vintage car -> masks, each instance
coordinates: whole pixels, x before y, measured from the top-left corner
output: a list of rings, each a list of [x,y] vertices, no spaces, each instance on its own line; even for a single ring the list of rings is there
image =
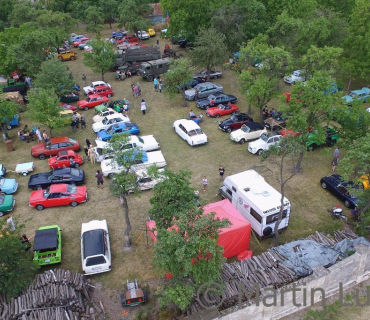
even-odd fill
[[[164,172],[164,169],[158,169],[159,175],[158,177],[149,177],[147,168],[143,168],[145,169],[139,169],[135,170],[135,174],[136,174],[138,178],[137,181],[137,188],[142,191],[144,191],[152,189],[160,182],[164,180],[164,176],[160,174]]]
[[[197,84],[194,88],[185,91],[185,98],[188,100],[194,100],[195,98],[195,92],[197,88],[199,91],[198,98],[203,98],[207,97],[212,94],[218,93],[222,93],[223,92],[223,88],[221,85],[212,83],[210,82],[205,82]]]
[[[29,202],[29,206],[35,208],[40,211],[45,208],[70,205],[73,207],[75,207],[82,203],[86,202],[88,198],[86,186],[77,186],[73,184],[54,184],[44,190],[33,191],[30,196]]]
[[[206,112],[207,116],[212,117],[218,118],[221,116],[232,114],[236,114],[239,110],[239,107],[233,104],[229,103],[224,105],[222,104],[217,105],[219,106],[208,108]]]
[[[360,184],[360,185],[363,189],[367,189],[370,188],[370,175],[368,174],[364,174],[359,177],[358,181]]]
[[[54,169],[50,171],[31,175],[28,184],[28,188],[35,190],[45,189],[53,184],[72,184],[79,185],[84,183],[85,179],[85,175],[84,171],[74,168],[67,168]]]
[[[87,223],[82,223],[81,232],[81,251],[82,269],[85,275],[91,275],[111,271],[111,252],[109,234],[108,228],[106,220],[93,220]]]
[[[85,37],[83,38],[82,38],[78,40],[73,42],[74,47],[78,47],[80,44],[85,43],[89,40],[91,39],[86,37]]]
[[[273,133],[278,134],[284,137],[291,136],[298,136],[302,134],[302,132],[296,131],[291,130],[293,129],[286,128],[282,126],[275,126],[272,132],[275,132]]]
[[[77,58],[77,53],[76,53],[72,50],[68,50],[66,51],[61,51],[57,54],[54,56],[58,59],[62,61],[69,60],[73,61],[74,60]]]
[[[267,132],[262,134],[258,140],[249,143],[248,147],[248,151],[253,154],[262,155],[263,152],[268,150],[271,146],[279,143],[282,136],[280,135],[276,135],[270,132]]]
[[[265,127],[261,124],[258,122],[249,122],[249,123],[242,125],[242,127],[241,128],[230,133],[230,139],[235,142],[237,142],[241,144],[243,144],[247,141],[258,139],[263,133],[267,132]]]
[[[86,40],[88,41],[79,44],[78,47],[80,50],[84,50],[85,47],[89,44],[90,40]]]
[[[370,88],[366,87],[361,88],[363,89],[355,90],[351,91],[348,95],[344,96],[341,98],[345,103],[349,105],[355,100],[365,103],[369,100],[370,96]]]
[[[64,110],[68,110],[77,111],[77,107],[72,105],[70,105],[66,103],[63,103],[58,107]]]
[[[295,70],[291,75],[287,76],[284,77],[284,81],[285,83],[293,85],[298,82],[302,82],[306,81],[306,79],[303,75],[302,76],[303,72],[302,70]]]
[[[331,176],[324,176],[320,181],[322,188],[327,190],[340,200],[343,201],[345,206],[349,208],[355,208],[359,200],[355,194],[357,189],[361,188],[351,181],[344,181],[340,175],[336,174],[332,174]],[[353,194],[349,193],[353,191]]]
[[[0,177],[3,177],[6,173],[6,169],[4,165],[0,164]]]
[[[249,115],[244,113],[239,113],[241,114],[236,114],[229,118],[224,120],[219,123],[219,129],[225,132],[231,133],[234,130],[241,128],[242,125],[251,122],[253,122],[253,120]]]
[[[84,100],[78,101],[78,105],[79,109],[87,110],[103,103],[107,103],[109,102],[109,98],[104,96],[102,96],[95,94],[91,94],[93,95],[89,95],[89,97]]]
[[[116,134],[128,133],[133,134],[137,134],[141,133],[136,123],[126,122],[121,122],[112,125],[105,130],[103,130],[97,133],[97,140],[106,141],[112,138],[113,135]]]
[[[210,78],[216,79],[220,77],[222,77],[223,73],[219,71],[210,70]],[[192,78],[207,78],[207,70],[202,70],[192,76],[194,77]]]
[[[111,85],[110,84],[103,81],[95,81],[91,83],[91,85],[84,87],[83,86],[83,90],[86,96],[89,92],[93,92],[93,91],[95,87],[104,85],[110,87],[111,89]]]
[[[339,139],[340,138],[339,133],[335,129],[328,126],[325,127],[321,129],[325,132],[322,134],[319,130],[311,129],[306,139],[306,146],[308,150],[313,150],[321,146],[325,146],[325,145],[329,147],[333,146]]]
[[[122,308],[123,307],[132,306],[136,306],[145,303],[147,300],[147,295],[146,291],[142,289],[137,280],[135,278],[135,281],[131,282],[130,283],[127,279],[127,291],[124,293],[120,295]]]
[[[60,137],[56,138],[52,138],[46,143],[37,144],[31,148],[31,156],[37,157],[41,160],[47,159],[45,157],[53,156],[57,155],[60,151],[66,150],[70,150],[79,151],[80,147],[78,140],[72,138],[66,137]],[[67,111],[69,110],[64,110]]]
[[[84,161],[82,156],[76,153],[75,151],[71,150],[66,150],[64,151],[60,151],[57,156],[51,157],[49,158],[48,163],[50,168],[55,169],[59,168],[72,167],[76,168],[83,164]],[[72,161],[73,165],[70,165]]]
[[[109,98],[113,96],[113,90],[109,87],[105,85],[100,85],[102,86],[96,86],[92,92],[91,91],[87,94],[92,95],[97,95],[104,96]]]
[[[155,30],[153,28],[149,28],[148,31],[147,31],[150,36],[150,37],[154,37],[156,34]]]
[[[119,30],[117,31],[112,31],[112,38],[119,39],[127,35],[127,31],[125,30]]]
[[[196,102],[197,107],[201,109],[206,109],[210,107],[211,107],[211,102],[213,99],[212,106],[216,106],[220,104],[226,104],[230,103],[234,104],[237,100],[235,96],[222,93],[215,93],[217,94],[212,94],[207,97],[202,99],[198,99]]]
[[[146,40],[150,38],[150,36],[146,31],[142,30],[140,31],[138,31],[136,35],[138,39],[142,40]]]
[[[83,35],[77,35],[73,34],[73,36],[71,36],[70,42],[72,43],[78,41],[83,38],[87,38]]]
[[[118,112],[111,108],[107,108],[104,104],[103,106],[104,106],[103,110],[96,111],[99,106],[95,107],[95,111],[98,113],[92,118],[93,122],[94,123],[102,121],[105,117],[110,116],[108,115],[118,114]]]
[[[93,123],[92,128],[95,133],[108,129],[111,125],[122,122],[130,122],[130,120],[127,116],[120,113],[114,113],[114,114],[104,117],[101,121]]]
[[[8,195],[1,193],[0,196],[0,217],[9,212],[13,210],[15,205],[15,200],[12,195]]]
[[[192,120],[182,119],[178,120],[177,120],[173,123],[173,127],[176,133],[183,139],[191,146],[193,146],[207,143],[208,141],[206,134],[204,133],[197,123]]]
[[[264,125],[267,129],[272,130],[279,126],[285,127],[287,123],[288,117],[287,115],[280,112],[278,112],[273,116],[272,116],[264,121]]]
[[[8,194],[12,194],[16,192],[18,188],[18,184],[16,180],[14,179],[8,179],[1,177],[0,178],[0,188],[1,192],[8,195]]]
[[[58,225],[52,225],[50,226],[40,227],[35,233],[33,251],[33,260],[39,267],[46,265],[61,263],[62,259],[62,236],[61,231],[62,231]]]
[[[121,39],[126,42],[131,43],[135,42],[138,43],[138,38],[134,35],[127,35],[129,36],[125,36]]]

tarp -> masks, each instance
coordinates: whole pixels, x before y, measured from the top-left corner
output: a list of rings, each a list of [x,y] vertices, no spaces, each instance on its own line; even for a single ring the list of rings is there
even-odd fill
[[[209,204],[203,207],[205,215],[211,212],[216,212],[215,217],[221,219],[226,218],[230,220],[231,224],[229,227],[220,229],[219,232],[218,244],[224,248],[223,256],[227,258],[233,257],[244,251],[249,249],[250,236],[251,230],[251,225],[231,203],[228,199],[226,199],[218,202]],[[151,220],[146,222],[147,228],[154,242],[157,242],[155,227],[155,221]]]

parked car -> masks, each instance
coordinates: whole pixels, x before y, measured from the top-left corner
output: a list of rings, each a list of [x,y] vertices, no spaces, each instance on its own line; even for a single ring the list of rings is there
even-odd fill
[[[349,105],[355,100],[365,103],[369,100],[370,96],[370,88],[364,87],[362,89],[356,90],[351,91],[348,95],[342,97],[343,102]]]
[[[99,132],[107,129],[112,125],[117,123],[126,122],[130,122],[130,120],[127,116],[120,113],[114,113],[116,114],[109,115],[103,118],[101,121],[93,123],[92,128],[94,132]]]
[[[194,78],[207,78],[207,70],[201,70],[193,75]],[[219,71],[210,70],[210,78],[216,79],[220,77],[222,77],[223,73]]]
[[[113,96],[113,90],[109,87],[105,85],[100,85],[102,86],[96,86],[92,92],[91,91],[87,94],[92,95],[97,95],[104,96],[109,98]]]
[[[146,31],[142,30],[140,31],[138,31],[136,35],[138,39],[142,40],[146,40],[150,38],[150,36]]]
[[[270,132],[267,132],[262,134],[258,140],[249,143],[248,147],[248,151],[253,154],[262,155],[263,152],[269,150],[270,146],[275,145],[279,143],[282,136],[280,135],[276,135]]]
[[[273,130],[272,131],[273,133],[278,134],[284,137],[291,136],[298,136],[302,134],[302,132],[297,131],[293,131],[292,129],[281,127],[283,126],[275,126]]]
[[[18,188],[18,184],[16,180],[14,179],[8,179],[1,177],[0,178],[0,186],[1,192],[8,195],[16,192]]]
[[[68,50],[66,51],[61,51],[57,54],[54,56],[58,59],[62,61],[69,60],[73,61],[74,60],[77,58],[77,53],[76,53],[72,50]]]
[[[229,103],[224,105],[222,104],[217,105],[219,106],[208,108],[206,112],[207,116],[212,117],[218,118],[221,116],[232,114],[236,114],[239,110],[239,107],[233,104]]]
[[[262,134],[267,132],[265,127],[261,124],[258,122],[249,122],[249,123],[242,125],[241,128],[230,133],[230,139],[235,142],[237,142],[241,144],[243,144],[247,141],[251,140],[258,139],[261,135]]]
[[[105,108],[105,110],[98,111],[97,114],[98,115],[93,116],[92,121],[93,119],[93,123],[99,122],[103,120],[106,117],[110,115],[117,114],[118,114],[118,112],[111,108]],[[95,111],[96,109],[98,107],[95,107]]]
[[[82,223],[81,232],[81,251],[82,269],[85,275],[90,275],[100,273],[107,272],[111,270],[111,252],[108,227],[106,220],[94,220],[87,223]]]
[[[360,184],[360,185],[363,189],[367,189],[370,188],[370,175],[368,174],[364,174],[359,177],[358,181]]]
[[[148,172],[147,168],[142,169],[134,170],[138,178],[137,181],[137,186],[139,190],[144,191],[152,189],[160,182],[164,180],[163,176],[159,175],[160,176],[156,178],[148,176]],[[164,169],[158,169],[159,173],[163,173]]]
[[[40,211],[45,208],[70,205],[73,207],[75,207],[82,203],[86,202],[88,198],[86,186],[78,186],[71,184],[53,184],[45,190],[41,190],[33,191],[30,196],[29,202],[29,206],[35,208]]]
[[[225,132],[231,133],[234,130],[241,128],[242,125],[251,122],[253,122],[253,118],[251,118],[248,114],[242,113],[238,113],[240,114],[236,114],[229,118],[224,120],[219,123],[219,129]]]
[[[86,96],[89,92],[93,92],[93,91],[95,87],[104,85],[110,87],[111,89],[111,85],[110,84],[103,81],[96,81],[92,82],[89,86],[83,87],[83,90]]]
[[[124,36],[122,40],[126,42],[131,43],[135,42],[138,43],[138,38],[134,35],[130,35],[128,36]]]
[[[194,100],[195,98],[195,90],[198,89],[199,91],[198,98],[204,98],[209,96],[210,94],[221,93],[223,92],[223,88],[221,85],[212,83],[210,82],[205,82],[197,84],[194,88],[185,91],[185,98],[188,100]]]
[[[69,94],[62,95],[60,98],[60,102],[64,103],[68,103],[66,104],[73,102],[79,101],[79,95],[77,95],[73,93],[69,93]]]
[[[83,38],[82,38],[78,40],[73,42],[74,47],[79,47],[77,46],[88,41],[89,40],[90,40],[89,38],[85,37]]]
[[[110,139],[115,134],[129,133],[132,134],[139,134],[140,132],[138,127],[136,123],[126,122],[122,122],[112,125],[105,130],[101,131],[97,133],[97,140],[106,141]]]
[[[155,30],[153,28],[149,28],[148,31],[147,31],[150,36],[150,37],[154,37],[156,34]]]
[[[237,100],[235,96],[222,93],[217,93],[209,95],[205,98],[202,99],[198,99],[196,102],[197,107],[201,109],[206,109],[210,107],[211,107],[211,101],[213,100],[212,106],[216,106],[220,104],[225,104],[223,105],[230,103],[234,104]]]
[[[338,132],[334,129],[330,127],[326,126],[324,129],[324,135],[320,134],[317,130],[312,129],[309,134],[308,134],[306,143],[307,149],[312,150],[316,149],[316,148],[324,145],[328,146],[332,146],[338,141],[340,137]]]
[[[58,225],[52,225],[48,226],[40,227],[35,233],[33,249],[33,260],[39,267],[46,265],[61,263],[62,259],[62,231]]]
[[[31,156],[37,157],[41,160],[47,159],[45,157],[53,156],[57,155],[60,151],[66,150],[70,150],[79,151],[80,147],[78,140],[72,138],[66,137],[59,137],[57,138],[51,138],[48,143],[43,143],[35,145],[31,149]]]
[[[277,112],[275,115],[269,118],[264,121],[264,125],[267,129],[272,130],[279,126],[285,127],[288,119],[288,117],[287,115],[280,112]]]
[[[64,103],[63,103],[58,107],[64,110],[68,110],[77,111],[77,107],[75,106]]]
[[[12,211],[14,208],[15,204],[15,200],[12,195],[8,195],[1,193],[0,196],[0,217],[7,213]]]
[[[53,184],[72,184],[79,185],[84,183],[85,179],[85,175],[84,171],[74,168],[62,168],[58,169],[54,169],[50,171],[31,175],[28,184],[28,188],[35,190],[45,189]]]
[[[345,206],[349,208],[355,208],[359,200],[355,194],[355,190],[360,188],[355,184],[351,181],[344,181],[340,175],[336,174],[332,174],[331,176],[325,176],[321,178],[320,183],[323,189],[327,190],[340,200],[343,201]],[[354,192],[353,195],[349,192]]]
[[[303,75],[303,71],[301,70],[295,70],[291,75],[287,76],[284,77],[284,81],[285,83],[293,85],[298,82],[302,82],[306,81],[306,79]]]
[[[78,101],[78,105],[79,109],[87,110],[103,103],[107,103],[109,102],[109,98],[104,96],[102,96],[95,94],[91,94],[93,95],[89,95],[89,97],[84,100]]]
[[[119,39],[125,36],[127,36],[127,31],[125,30],[121,30],[117,31],[112,31],[112,38]]]
[[[60,151],[57,156],[51,157],[49,158],[48,163],[50,168],[55,169],[60,168],[71,167],[71,158],[73,162],[73,167],[76,168],[83,164],[84,161],[82,156],[76,153],[75,151],[71,150],[66,150],[64,151]]]
[[[196,124],[193,120],[182,119],[178,120],[177,120],[173,123],[173,127],[176,133],[183,139],[191,146],[193,146],[207,143],[208,141],[206,134],[204,133],[197,123]]]
[[[77,47],[81,50],[85,50],[83,49],[89,44],[89,40],[88,40],[84,42],[79,44]]]

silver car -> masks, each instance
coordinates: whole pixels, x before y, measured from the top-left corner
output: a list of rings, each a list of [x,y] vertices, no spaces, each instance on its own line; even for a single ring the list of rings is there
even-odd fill
[[[199,72],[194,74],[193,76],[195,79],[200,78],[207,78],[207,70],[203,70]],[[222,77],[223,73],[219,71],[211,70],[210,73],[210,78],[216,79],[220,77]]]
[[[195,92],[197,88],[199,91],[198,98],[205,98],[209,96],[211,94],[217,93],[221,93],[223,92],[223,88],[221,85],[210,82],[203,82],[205,83],[200,83],[198,84],[193,88],[185,91],[185,98],[188,100],[194,100],[195,98]]]

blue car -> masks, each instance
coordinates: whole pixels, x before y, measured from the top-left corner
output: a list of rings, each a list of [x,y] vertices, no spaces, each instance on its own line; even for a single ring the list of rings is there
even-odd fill
[[[15,179],[6,179],[2,177],[0,179],[0,186],[1,192],[10,195],[8,194],[12,194],[16,192],[18,188],[18,184]]]
[[[70,43],[72,43],[78,41],[83,38],[85,38],[85,36],[83,35],[75,35],[72,39],[71,37]]]
[[[370,88],[364,87],[362,89],[356,90],[351,91],[348,95],[342,97],[342,100],[347,104],[351,104],[352,102],[352,101],[356,100],[366,103],[370,96]]]
[[[98,132],[97,136],[97,140],[104,141],[111,139],[113,134],[129,133],[132,134],[139,134],[140,132],[138,127],[137,124],[128,122],[122,123],[121,122],[110,126],[108,129]]]
[[[19,124],[19,118],[20,118],[19,114],[15,114],[17,115],[14,115],[10,121],[7,121],[7,118],[4,117],[4,121],[6,124],[7,129],[9,130],[14,126],[18,126]]]
[[[127,31],[123,30],[118,30],[120,31],[112,31],[112,38],[118,38],[118,39],[122,38],[122,37],[127,35]]]

